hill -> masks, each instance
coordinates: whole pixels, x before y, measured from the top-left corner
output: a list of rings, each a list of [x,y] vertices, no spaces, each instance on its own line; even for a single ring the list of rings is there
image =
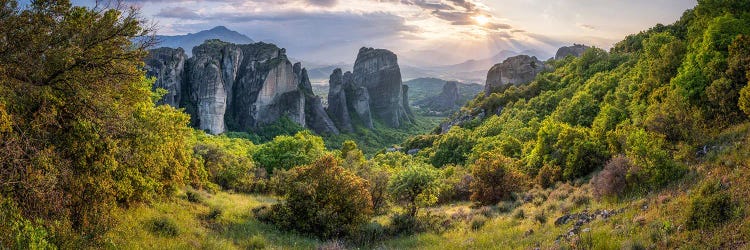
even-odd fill
[[[188,56],[192,56],[192,48],[202,44],[207,40],[216,39],[226,42],[238,44],[250,44],[255,42],[251,38],[222,26],[216,26],[216,27],[194,33],[190,33],[183,35],[168,36],[162,35],[157,35],[156,39],[158,43],[156,47],[183,48]]]

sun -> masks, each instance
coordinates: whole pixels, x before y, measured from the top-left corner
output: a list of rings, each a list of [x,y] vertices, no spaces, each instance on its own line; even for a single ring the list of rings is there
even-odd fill
[[[473,17],[472,17],[478,25],[486,25],[490,21],[488,17],[484,15],[478,15]]]

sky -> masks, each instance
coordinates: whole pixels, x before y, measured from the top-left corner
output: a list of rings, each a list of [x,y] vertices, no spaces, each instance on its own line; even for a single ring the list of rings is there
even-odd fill
[[[327,63],[353,63],[359,48],[363,46],[390,49],[399,55],[399,63],[420,66],[450,65],[470,59],[487,58],[504,50],[519,51],[531,51],[541,56],[553,55],[558,47],[575,43],[591,45],[607,49],[627,35],[647,29],[657,23],[670,24],[677,20],[685,10],[696,6],[696,0],[484,0],[124,0],[140,9],[142,16],[156,23],[159,35],[178,35],[196,32],[221,25],[246,35],[256,41],[271,42],[287,49],[288,56],[310,62]],[[73,0],[74,4],[90,6],[94,0]]]

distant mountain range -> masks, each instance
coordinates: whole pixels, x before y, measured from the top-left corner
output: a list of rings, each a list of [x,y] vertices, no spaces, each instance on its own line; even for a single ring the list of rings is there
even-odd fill
[[[158,35],[156,37],[158,43],[156,47],[168,47],[175,48],[179,47],[183,48],[188,55],[192,55],[192,48],[201,44],[205,41],[211,39],[219,39],[223,41],[238,44],[247,44],[254,43],[255,41],[246,36],[223,26],[217,26],[209,30],[205,30],[195,33],[189,33],[185,35],[168,36]]]

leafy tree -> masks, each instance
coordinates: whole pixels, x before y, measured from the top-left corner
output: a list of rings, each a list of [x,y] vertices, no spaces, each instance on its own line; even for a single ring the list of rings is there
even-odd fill
[[[407,214],[412,217],[416,217],[418,207],[434,205],[437,201],[437,197],[439,190],[437,181],[440,173],[434,168],[424,163],[417,163],[415,162],[396,172],[391,178],[388,188],[390,194],[396,201],[404,205],[407,209]]]
[[[492,205],[496,204],[500,201],[509,198],[512,192],[521,191],[523,186],[525,185],[523,175],[517,172],[514,166],[514,160],[499,154],[493,154],[488,152],[484,154],[472,164],[471,171],[473,178],[474,178],[470,185],[471,195],[470,200],[486,205]]]
[[[322,138],[313,134],[307,130],[298,133],[293,136],[285,136],[287,135],[278,136],[272,141],[261,145],[253,155],[253,157],[259,166],[265,168],[268,173],[272,173],[274,169],[290,169],[296,166],[308,164],[316,160],[323,155],[325,149]]]
[[[210,178],[213,182],[226,189],[232,189],[244,192],[259,191],[263,191],[264,187],[263,171],[259,173],[257,170],[251,156],[255,146],[249,140],[237,138],[228,138],[224,136],[211,136],[200,131],[196,132],[198,140],[193,149],[199,160],[202,160],[203,165],[208,172]],[[258,172],[260,176],[255,176]]]
[[[633,164],[641,169],[639,172],[644,175],[644,178],[653,186],[661,186],[683,175],[684,173],[684,167],[673,161],[672,155],[665,147],[668,145],[663,135],[656,133],[646,131],[642,129],[635,129],[628,132],[626,140],[625,153],[628,158],[631,159]]]
[[[23,218],[61,222],[47,225],[60,228],[51,231],[67,231],[68,224],[79,236],[97,240],[108,228],[107,218],[113,206],[120,204],[125,206],[137,202],[146,202],[171,193],[191,180],[191,176],[200,176],[198,166],[193,164],[188,123],[188,116],[171,107],[153,105],[152,82],[143,79],[141,58],[146,55],[145,48],[151,45],[149,38],[135,44],[131,41],[150,32],[134,10],[121,10],[115,6],[93,9],[72,6],[68,0],[56,1],[33,1],[21,8],[16,1],[1,1],[0,6],[0,102],[0,175],[1,195],[15,202]]]
[[[455,125],[448,133],[442,136],[435,143],[434,150],[434,156],[431,157],[432,163],[435,167],[440,167],[447,164],[463,164],[466,160],[475,142],[472,136],[465,130]]]
[[[347,235],[360,225],[368,221],[373,212],[372,207],[371,195],[368,191],[368,182],[338,165],[337,160],[331,155],[327,155],[309,165],[293,168],[284,179],[281,189],[284,201],[273,206],[273,221],[282,228],[291,229],[305,233],[309,233],[325,239],[335,238]]]

